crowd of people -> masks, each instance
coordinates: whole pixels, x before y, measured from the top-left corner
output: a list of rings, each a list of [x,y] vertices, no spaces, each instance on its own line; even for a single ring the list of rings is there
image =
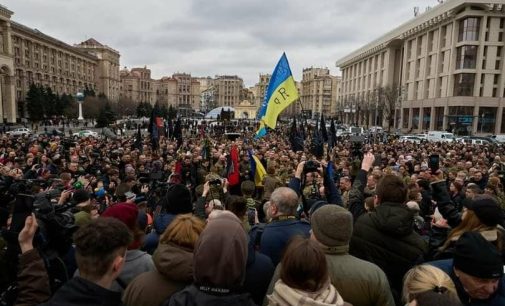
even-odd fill
[[[263,138],[254,139],[251,124],[236,123],[230,126],[211,126],[183,125],[180,136],[150,138],[137,135],[108,138],[68,138],[45,134],[38,137],[0,137],[0,247],[0,305],[280,305],[450,305],[505,305],[504,269],[505,251],[504,208],[505,146],[426,142],[419,144],[398,141],[362,142],[346,138],[323,146],[323,156],[314,156],[308,135],[302,150],[293,151],[289,126],[281,125]],[[430,155],[439,156],[438,170],[430,162]],[[240,136],[229,137],[225,132],[238,132]]]

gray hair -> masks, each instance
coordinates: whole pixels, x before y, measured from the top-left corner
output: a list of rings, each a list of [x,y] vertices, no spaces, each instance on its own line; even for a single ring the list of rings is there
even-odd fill
[[[298,196],[294,190],[290,188],[286,187],[279,187],[273,191],[270,197],[270,203],[276,205],[280,215],[285,215],[292,216],[296,215],[297,210],[298,206]]]

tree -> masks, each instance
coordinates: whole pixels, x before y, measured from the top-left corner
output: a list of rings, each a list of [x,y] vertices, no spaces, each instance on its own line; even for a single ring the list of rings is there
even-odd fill
[[[171,104],[168,109],[168,119],[172,120],[176,118],[177,116],[177,111]]]
[[[123,116],[134,116],[136,113],[137,104],[131,99],[122,97],[118,101],[118,102],[113,105],[113,108],[118,115]]]
[[[95,90],[94,92],[93,88],[89,88],[86,83],[83,92],[84,96],[87,97],[87,96],[94,97],[95,95]]]
[[[378,103],[379,110],[382,112],[382,118],[386,120],[387,129],[389,132],[392,125],[393,125],[395,112],[398,107],[399,97],[400,91],[398,86],[389,86],[381,87],[377,88],[379,102]]]
[[[97,118],[97,123],[96,127],[100,128],[109,126],[110,124],[115,122],[115,114],[112,108],[108,102],[106,102],[104,106],[100,110],[99,114]]]
[[[150,117],[152,112],[153,108],[151,104],[146,102],[142,102],[138,104],[136,111],[138,117]]]
[[[41,121],[44,117],[44,96],[43,89],[39,86],[33,83],[29,87],[26,98],[26,103],[27,111],[29,116],[32,121]]]

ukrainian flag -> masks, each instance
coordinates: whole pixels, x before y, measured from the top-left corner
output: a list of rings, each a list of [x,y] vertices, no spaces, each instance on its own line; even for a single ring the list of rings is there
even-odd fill
[[[262,181],[263,183],[263,179],[266,175],[266,171],[261,162],[255,155],[253,155],[251,150],[248,150],[251,172],[251,178],[254,178],[255,185],[258,186],[263,186]]]
[[[257,132],[255,137],[260,138],[266,134],[266,126],[275,130],[278,116],[284,109],[299,98],[299,95],[292,75],[286,55],[283,52],[283,54],[274,70],[268,86],[264,101],[263,102],[258,113],[258,118],[260,118],[260,127]]]

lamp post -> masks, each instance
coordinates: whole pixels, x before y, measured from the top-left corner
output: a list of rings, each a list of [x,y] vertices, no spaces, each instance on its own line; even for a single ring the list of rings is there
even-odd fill
[[[79,106],[79,113],[78,120],[82,121],[83,120],[84,120],[82,112],[82,105],[84,101],[84,94],[82,92],[78,92],[76,95],[76,99]]]

